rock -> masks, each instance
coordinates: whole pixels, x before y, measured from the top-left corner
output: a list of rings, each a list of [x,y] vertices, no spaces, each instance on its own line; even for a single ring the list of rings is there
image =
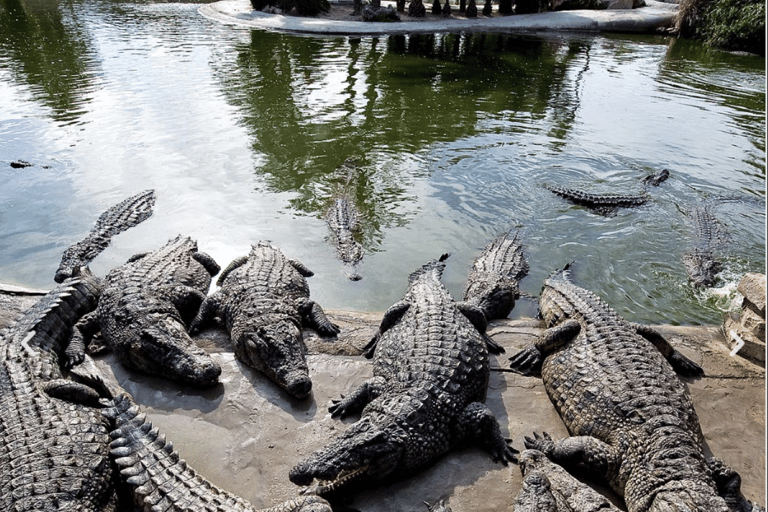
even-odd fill
[[[765,367],[766,351],[766,347],[765,342],[756,336],[750,331],[742,327],[740,316],[737,312],[732,314],[727,314],[724,320],[722,328],[726,343],[730,350],[732,356],[737,355],[758,365]]]
[[[388,5],[386,8],[376,7],[371,4],[367,4],[363,6],[361,13],[363,21],[370,22],[385,22],[400,21],[400,17],[395,10],[392,5]],[[360,280],[359,276],[354,275],[349,277],[352,280]],[[356,279],[352,278],[354,277],[359,277]]]
[[[766,274],[746,273],[739,283],[737,290],[740,294],[744,296],[744,302],[742,306],[745,309],[750,309],[757,313],[761,318],[765,319],[766,305]]]

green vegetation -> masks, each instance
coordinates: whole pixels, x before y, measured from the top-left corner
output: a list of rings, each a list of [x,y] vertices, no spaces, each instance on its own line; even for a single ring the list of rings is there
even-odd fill
[[[701,40],[706,44],[727,50],[752,52],[764,56],[766,48],[765,29],[765,0],[686,0],[681,3],[680,12],[677,23],[677,31],[682,36]]]

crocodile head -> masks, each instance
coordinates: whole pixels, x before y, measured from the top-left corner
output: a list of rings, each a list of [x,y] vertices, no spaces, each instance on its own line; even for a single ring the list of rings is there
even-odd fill
[[[171,380],[199,387],[209,387],[217,384],[222,368],[202,349],[194,344],[180,319],[162,312],[152,312],[134,320],[123,333],[121,342],[115,346],[115,353],[126,366],[145,373],[162,376]]]
[[[258,327],[246,333],[236,345],[236,351],[239,358],[251,366],[261,371],[295,398],[302,399],[310,394],[312,387],[306,360],[306,356],[302,333],[298,325],[290,319],[282,319]]]
[[[684,265],[693,284],[696,288],[705,287],[712,287],[716,281],[716,276],[722,269],[722,265],[716,260],[711,252],[707,251],[693,251],[684,255],[683,259]]]
[[[392,429],[379,427],[372,422],[368,416],[364,416],[331,442],[295,466],[289,473],[289,478],[294,484],[308,487],[301,492],[305,494],[310,493],[320,495],[334,491],[347,484],[359,480],[379,480],[391,475],[399,465],[405,454],[405,445],[401,431],[392,422],[388,425]]]
[[[465,300],[479,307],[484,313],[487,319],[504,318],[508,316],[512,310],[519,295],[518,285],[516,281],[496,272],[474,273],[468,281],[464,295]]]

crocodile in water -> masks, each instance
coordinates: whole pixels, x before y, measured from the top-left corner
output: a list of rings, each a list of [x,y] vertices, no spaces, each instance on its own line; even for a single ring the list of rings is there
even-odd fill
[[[77,364],[82,358],[94,335],[100,330],[104,343],[112,350],[123,365],[134,370],[197,386],[211,386],[217,383],[222,369],[204,350],[194,344],[187,331],[187,326],[195,316],[211,283],[211,277],[219,272],[219,267],[209,255],[198,251],[196,242],[188,237],[178,236],[153,252],[135,255],[124,264],[110,271],[105,279],[104,290],[96,310],[82,318],[78,323],[68,350],[69,364]]]
[[[485,330],[485,317],[479,309],[468,304],[457,304],[440,281],[446,255],[425,265],[410,276],[408,288],[403,299],[388,309],[371,344],[374,351],[373,376],[350,394],[330,407],[333,417],[362,412],[361,418],[328,444],[295,466],[288,476],[296,485],[311,485],[315,479],[320,481],[304,491],[320,494],[333,491],[352,481],[398,478],[424,467],[464,440],[482,444],[495,460],[505,463],[514,459],[514,451],[502,435],[496,418],[484,404],[490,372]]]
[[[465,286],[463,298],[466,302],[477,306],[482,310],[487,320],[505,318],[509,315],[520,295],[519,290],[519,281],[528,274],[529,267],[523,252],[518,231],[511,237],[511,230],[499,235],[493,240],[487,244],[479,256],[474,261]]]
[[[649,327],[626,321],[594,294],[573,284],[567,267],[546,279],[541,298],[541,312],[548,328],[538,340],[511,358],[513,369],[524,374],[541,374],[546,391],[572,436],[556,442],[545,435],[526,439],[526,447],[538,449],[558,464],[579,463],[603,475],[615,491],[624,497],[629,512],[694,511],[722,512],[751,510],[751,504],[735,494],[739,488],[730,487],[729,498],[741,504],[741,508],[731,509],[720,495],[712,473],[712,463],[703,456],[701,428],[688,391],[675,372],[687,375],[701,375],[701,368],[672,347],[661,335]]]
[[[145,512],[161,511],[172,512],[192,511],[201,512],[331,512],[331,508],[325,500],[317,496],[300,497],[260,511],[244,499],[217,487],[200,475],[182,459],[172,445],[151,423],[127,395],[123,394],[114,398],[104,414],[114,422],[114,429],[110,435],[114,439],[111,444],[111,453],[123,479],[128,486],[137,505]]]
[[[354,269],[362,259],[364,254],[364,249],[354,238],[354,234],[359,228],[359,213],[353,200],[347,194],[337,194],[334,199],[326,215],[326,221],[333,233],[336,243],[336,249],[337,255],[340,260]],[[357,281],[362,277],[354,271],[348,276],[350,280]]]
[[[296,398],[303,398],[309,395],[312,384],[309,376],[302,333],[302,323],[306,323],[323,335],[333,336],[339,332],[339,327],[329,321],[320,306],[309,298],[310,293],[306,278],[314,274],[298,261],[286,259],[282,252],[265,241],[252,246],[249,255],[234,260],[222,273],[217,282],[220,289],[205,299],[191,327],[192,333],[197,331],[216,317],[220,318],[229,332],[235,347],[235,353],[240,361],[261,371]]]

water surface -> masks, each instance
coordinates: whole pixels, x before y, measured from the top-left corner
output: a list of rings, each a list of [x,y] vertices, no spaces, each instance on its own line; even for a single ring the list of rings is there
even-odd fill
[[[720,323],[724,310],[732,306],[735,285],[743,272],[765,272],[765,60],[708,50],[694,43],[657,36],[461,34],[367,38],[294,36],[222,25],[199,16],[196,4],[77,0],[70,1],[0,0],[0,281],[48,289],[64,248],[85,236],[102,210],[141,189],[156,188],[158,199],[154,217],[118,238],[91,266],[101,275],[136,253],[153,249],[179,233],[192,236],[224,266],[259,240],[269,240],[313,270],[312,296],[326,308],[381,312],[401,297],[410,271],[445,252],[451,253],[444,281],[458,298],[472,260],[487,241],[508,228],[522,229],[531,270],[521,289],[536,295],[548,273],[573,260],[575,281],[599,294],[629,320],[689,324]],[[680,257],[694,242],[686,214],[697,201],[720,195],[752,198],[752,202],[722,204],[716,211],[732,238],[721,254],[726,268],[716,290],[696,291],[689,284]],[[342,188],[351,193],[365,220],[358,237],[366,250],[359,283],[348,280],[323,217],[333,194]],[[606,217],[567,203],[541,186],[556,183],[596,192],[640,192],[642,178],[663,168],[670,170],[671,179],[650,191],[650,203]],[[349,181],[336,170],[350,155],[359,155],[360,171]],[[534,314],[534,307],[522,301],[511,316]],[[35,166],[16,170],[7,164],[21,158]]]

